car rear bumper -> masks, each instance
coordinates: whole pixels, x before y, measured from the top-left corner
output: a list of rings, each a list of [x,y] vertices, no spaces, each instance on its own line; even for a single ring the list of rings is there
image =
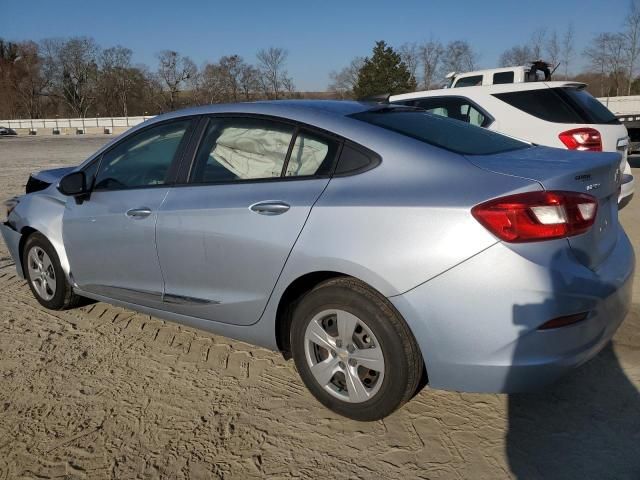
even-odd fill
[[[607,260],[594,272],[577,262],[564,240],[526,245],[529,249],[525,257],[514,248],[498,243],[458,266],[404,294],[390,298],[409,325],[417,339],[424,357],[430,384],[434,388],[474,392],[515,392],[535,390],[552,382],[597,354],[610,340],[625,317],[630,305],[635,260],[632,247],[621,227],[617,245]],[[544,323],[555,318],[588,311],[587,319],[568,326],[546,330],[537,329]]]
[[[24,274],[20,257],[20,242],[22,235],[11,227],[8,223],[0,223],[0,232],[15,264],[17,273],[20,278],[24,278]]]
[[[627,206],[633,197],[634,193],[635,181],[633,175],[629,174],[624,174],[619,197],[618,202],[619,210]]]

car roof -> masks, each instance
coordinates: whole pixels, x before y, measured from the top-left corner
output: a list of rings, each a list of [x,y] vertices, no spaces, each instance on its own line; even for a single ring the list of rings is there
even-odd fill
[[[255,114],[268,115],[303,121],[301,117],[318,116],[316,115],[341,117],[369,110],[376,107],[375,103],[341,100],[276,100],[272,101],[263,101],[205,105],[196,107],[192,107],[156,116],[152,121],[160,121],[172,118],[177,118],[186,116],[227,113],[234,114]]]
[[[583,88],[587,85],[584,83],[569,81],[551,81],[547,82],[527,82],[478,86],[462,87],[422,91],[390,96],[390,102],[435,96],[466,96],[483,95],[495,93],[501,93],[532,90],[563,87]]]

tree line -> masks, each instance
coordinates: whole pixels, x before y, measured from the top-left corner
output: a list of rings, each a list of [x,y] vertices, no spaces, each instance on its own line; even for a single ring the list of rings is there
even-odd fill
[[[597,97],[640,94],[640,80],[637,76],[640,51],[640,0],[632,0],[618,32],[603,32],[595,35],[581,52],[576,47],[574,25],[569,23],[563,32],[542,27],[532,32],[527,42],[505,49],[499,57],[498,64],[484,68],[527,65],[537,60],[545,60],[555,69],[553,79],[582,81],[589,84],[589,90]],[[452,72],[462,72],[479,69],[480,53],[466,40],[456,40],[444,43],[437,39],[432,38],[420,43],[404,43],[394,49],[384,44],[384,53],[378,41],[371,57],[356,57],[346,66],[340,70],[331,72],[329,89],[341,98],[358,97],[362,94],[403,93],[415,89],[426,90],[444,87],[446,75]],[[391,69],[379,74],[381,85],[371,81],[372,61],[378,70],[389,68],[390,62],[395,64]],[[385,78],[402,78],[408,75],[407,82],[384,84]],[[581,58],[587,69],[579,72],[574,71],[576,65]]]
[[[286,69],[288,53],[284,48],[271,47],[257,51],[255,63],[249,63],[238,55],[226,55],[214,62],[207,62],[199,68],[189,57],[172,50],[157,53],[155,69],[133,63],[131,49],[121,46],[102,48],[90,37],[74,37],[64,39],[47,39],[40,41],[11,42],[0,39],[0,118],[35,118],[109,116],[132,116],[160,113],[191,105],[293,97],[297,95],[293,81]]]
[[[103,48],[89,37],[17,42],[0,40],[0,118],[34,118],[106,116],[132,116],[161,113],[192,105],[265,99],[297,98],[310,95],[298,92],[287,70],[288,51],[276,46],[259,50],[253,63],[235,54],[227,55],[199,67],[187,56],[170,49],[157,54],[154,68],[132,63],[133,51],[123,46]],[[508,48],[499,56],[498,66],[526,65],[541,58],[557,68],[553,78],[586,82],[595,96],[610,96],[640,94],[640,80],[637,76],[640,53],[640,0],[632,0],[618,32],[604,32],[594,35],[583,50],[576,48],[574,26],[570,24],[561,32],[543,27],[532,32],[528,41]],[[358,98],[378,94],[441,88],[448,73],[479,69],[480,54],[469,41],[455,40],[445,43],[433,37],[420,43],[404,43],[395,48],[382,41],[377,41],[370,56],[353,58],[346,67],[330,73],[329,95],[338,98]],[[580,73],[575,71],[576,64],[587,65]]]

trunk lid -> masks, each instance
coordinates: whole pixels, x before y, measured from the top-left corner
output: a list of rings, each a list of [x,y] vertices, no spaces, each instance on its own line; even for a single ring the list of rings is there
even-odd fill
[[[536,181],[546,190],[560,190],[586,193],[598,199],[598,210],[594,225],[586,233],[569,238],[568,242],[573,252],[579,261],[590,269],[595,269],[606,259],[613,249],[617,240],[618,220],[618,194],[621,178],[619,153],[602,153],[580,152],[542,147],[531,148],[491,155],[467,156],[469,161],[480,168],[496,173],[524,178]]]

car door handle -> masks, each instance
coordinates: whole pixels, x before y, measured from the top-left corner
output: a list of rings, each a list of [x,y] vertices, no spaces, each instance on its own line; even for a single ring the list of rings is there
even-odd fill
[[[269,216],[278,215],[282,214],[286,212],[290,209],[290,205],[282,201],[263,201],[254,204],[249,207],[252,211],[260,214]]]
[[[126,212],[127,217],[140,218],[144,218],[149,216],[152,212],[152,210],[147,207],[140,207],[142,208],[131,209]]]

